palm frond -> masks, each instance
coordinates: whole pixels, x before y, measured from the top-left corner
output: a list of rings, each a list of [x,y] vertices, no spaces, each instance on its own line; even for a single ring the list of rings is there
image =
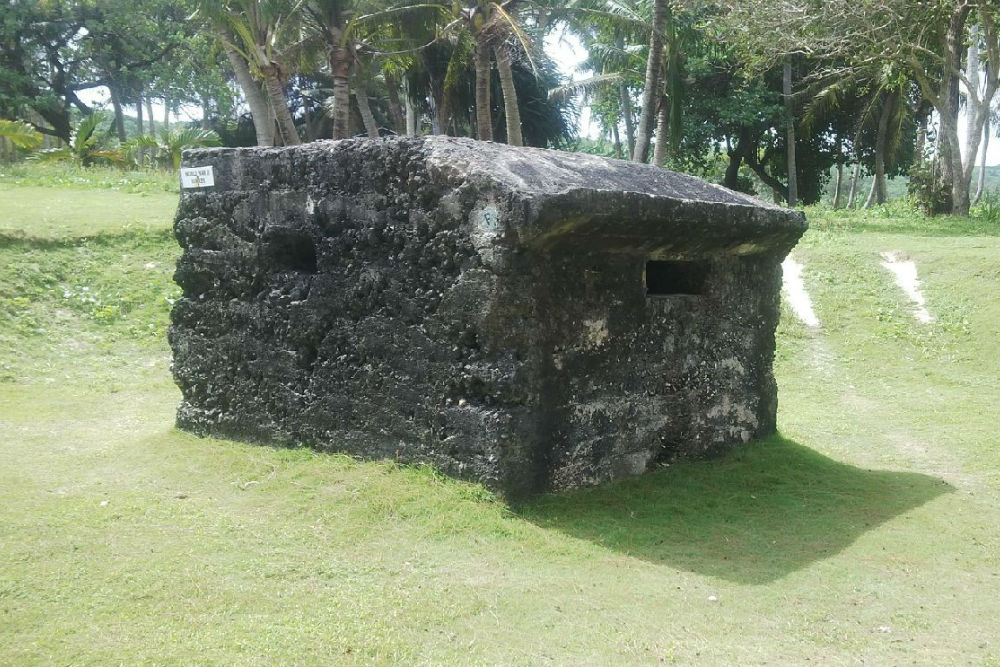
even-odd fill
[[[494,3],[493,7],[498,14],[508,25],[510,32],[520,44],[527,58],[532,70],[536,77],[540,76],[535,62],[531,54],[532,48],[532,41],[514,18],[498,3]]]
[[[43,139],[42,135],[29,125],[21,121],[0,120],[0,137],[5,138],[19,148],[28,150],[36,148],[42,143]]]
[[[548,91],[548,96],[550,100],[557,101],[562,101],[570,98],[578,94],[588,95],[598,89],[619,84],[623,79],[622,74],[616,71],[615,73],[603,74],[577,81],[553,88]]]
[[[44,162],[52,162],[70,160],[74,157],[73,151],[69,147],[65,147],[54,148],[37,151],[28,157],[29,160]]]

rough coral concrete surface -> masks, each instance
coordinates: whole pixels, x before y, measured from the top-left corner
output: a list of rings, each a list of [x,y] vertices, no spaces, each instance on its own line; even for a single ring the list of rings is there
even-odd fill
[[[587,156],[440,137],[314,143],[290,148],[214,149],[185,152],[185,167],[213,166],[215,187],[183,191],[174,229],[184,250],[175,275],[184,292],[173,309],[174,376],[183,393],[177,424],[190,431],[434,464],[446,473],[482,482],[510,497],[579,486],[643,472],[657,463],[716,452],[774,430],[776,389],[771,370],[781,277],[780,263],[805,229],[804,216],[659,168]]]

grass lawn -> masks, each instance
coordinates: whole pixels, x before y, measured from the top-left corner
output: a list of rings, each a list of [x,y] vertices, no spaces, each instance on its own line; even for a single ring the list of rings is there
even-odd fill
[[[446,479],[428,468],[361,462],[342,456],[193,437],[172,428],[179,393],[170,379],[165,330],[176,289],[170,278],[179,249],[169,232],[176,192],[159,176],[83,175],[83,182],[29,169],[0,175],[0,665],[513,664],[1000,664],[1000,300],[1000,229],[976,221],[811,213],[813,227],[795,251],[823,327],[807,330],[787,310],[778,333],[779,435],[715,460],[674,465],[621,483],[507,506],[476,485]],[[921,326],[878,257],[892,249],[916,261],[934,323]]]

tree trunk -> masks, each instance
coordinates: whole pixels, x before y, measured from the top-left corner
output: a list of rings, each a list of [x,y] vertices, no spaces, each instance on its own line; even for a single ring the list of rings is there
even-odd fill
[[[144,134],[143,109],[143,103],[142,94],[141,91],[137,93],[136,100],[136,128],[137,126],[136,136],[141,138]],[[137,161],[140,168],[143,166],[146,152],[145,148],[140,146],[137,151]]]
[[[625,122],[626,138],[628,153],[630,157],[634,154],[635,148],[635,131],[633,113],[633,109],[630,95],[626,84],[619,84],[619,93],[621,113]]]
[[[314,121],[312,117],[312,105],[308,96],[303,96],[303,114],[305,129],[305,141],[308,143],[313,141],[318,138]]]
[[[665,149],[667,156],[673,155],[679,148],[682,137],[682,104],[681,53],[677,45],[677,40],[673,24],[668,25],[667,44],[668,55],[666,61],[667,68],[664,74],[664,86],[666,97],[669,101],[667,120],[667,128]]]
[[[756,154],[756,148],[752,147],[746,151],[744,159],[747,165],[758,177],[764,184],[771,188],[777,200],[781,199],[788,200],[788,195],[787,186],[770,174],[767,173]]]
[[[149,132],[150,136],[155,136],[156,132],[155,122],[151,102],[151,96],[147,95],[145,99],[146,109],[146,116],[148,120]]]
[[[783,100],[785,111],[787,154],[788,187],[787,202],[788,206],[793,207],[797,205],[797,173],[795,145],[796,141],[794,113],[792,107],[792,65],[789,58],[783,65]]]
[[[738,190],[739,182],[739,169],[744,159],[747,149],[751,142],[750,131],[747,127],[740,128],[740,133],[735,147],[732,147],[727,137],[727,144],[729,160],[722,184],[726,187],[732,190]]]
[[[640,117],[632,160],[645,163],[648,157],[650,137],[653,127],[653,118],[656,111],[656,102],[659,97],[660,69],[663,51],[665,26],[668,18],[668,0],[654,0],[653,22],[642,97]]]
[[[440,98],[434,98],[434,111],[436,120],[437,134],[446,135],[450,117],[450,113],[446,101],[447,99],[442,89]]]
[[[727,188],[733,190],[737,190],[738,186],[738,179],[739,171],[742,161],[742,156],[737,150],[729,152],[727,168],[723,180],[722,185]]]
[[[441,114],[438,108],[435,95],[433,93],[426,98],[430,109],[431,134],[436,135],[441,134]]]
[[[401,135],[405,133],[406,129],[404,113],[399,94],[400,87],[399,83],[391,73],[385,71],[384,76],[388,93],[387,97],[390,114],[394,125],[393,130],[397,134]]]
[[[279,76],[278,67],[272,63],[262,68],[265,79],[265,89],[271,110],[274,115],[284,145],[297,145],[301,143],[290,112],[285,95],[284,88]]]
[[[918,163],[924,161],[925,156],[928,124],[928,118],[926,114],[922,114],[922,104],[918,104],[917,110],[918,122],[916,139],[914,149],[914,158]]]
[[[143,99],[142,94],[140,91],[136,96],[136,114],[137,136],[142,136],[145,134],[144,130],[143,107]]]
[[[490,64],[490,57],[489,48],[484,35],[478,35],[475,53],[475,100],[477,139],[488,142],[493,140],[491,107]]]
[[[980,146],[989,117],[993,99],[999,84],[995,67],[986,66],[985,70],[986,78],[985,85],[980,95],[974,96],[970,94],[967,106],[967,112],[974,120],[967,129],[974,134],[968,137],[967,154],[961,172],[961,177],[956,179],[962,181],[962,187],[953,187],[954,195],[963,195],[964,188],[964,199],[953,199],[953,208],[960,209],[955,214],[968,215],[971,204],[969,193]],[[992,45],[991,61],[996,57],[997,39],[996,26],[984,23],[987,27],[987,44]],[[987,8],[982,7],[979,13],[982,17]],[[978,31],[972,30],[973,34],[978,38]]]
[[[406,136],[417,136],[417,118],[416,109],[410,97],[408,89],[405,92],[404,99],[406,115]]]
[[[274,126],[273,117],[269,110],[269,105],[259,84],[252,76],[247,62],[228,41],[223,34],[220,39],[229,61],[233,69],[237,82],[243,93],[250,110],[258,146],[274,146]]]
[[[333,125],[332,138],[336,140],[348,138],[350,134],[350,89],[349,84],[351,65],[351,55],[348,49],[340,44],[340,40],[337,34],[333,34],[330,38],[333,42],[329,49],[329,58],[331,75],[333,80]]]
[[[272,140],[274,146],[280,146],[284,145],[271,104],[268,102],[266,105],[266,114],[268,126],[270,129]]]
[[[860,176],[861,164],[859,160],[858,162],[856,162],[852,171],[851,181],[847,205],[848,210],[854,208],[857,198],[859,178]]]
[[[124,122],[124,117],[119,90],[116,84],[113,83],[108,85],[114,113],[114,124],[119,141],[123,143],[127,141],[126,132]]]
[[[521,120],[517,94],[514,81],[509,50],[506,46],[500,46],[494,50],[497,62],[497,67],[502,89],[507,133],[507,144],[514,146],[524,146],[523,142]]]
[[[162,124],[164,132],[169,132],[170,128],[170,100],[168,96],[165,96],[163,100],[164,108],[163,119]]]
[[[963,162],[958,140],[957,124],[954,118],[946,121],[946,113],[942,111],[941,116],[942,133],[947,135],[948,142],[950,149],[948,153],[951,182],[952,204],[952,214],[958,216],[967,216],[970,208],[970,179],[963,178]],[[975,162],[975,156],[971,160]]]
[[[867,198],[863,207],[866,210],[870,209],[875,203],[877,197],[878,189],[878,179],[873,177],[872,181]]]
[[[355,97],[361,117],[367,133],[370,138],[379,138],[379,129],[377,123],[371,110],[366,92],[363,90],[355,90]]]
[[[621,140],[618,125],[613,123],[610,128],[612,136],[615,153],[615,157],[621,160],[623,156]]]
[[[883,95],[883,101],[877,129],[874,160],[875,164],[872,188],[863,208],[868,209],[875,204],[884,204],[886,200],[886,182],[885,171],[886,153],[889,123],[895,112],[895,102],[897,98],[897,93],[889,91]]]
[[[668,150],[667,151],[670,119],[670,109],[668,100],[662,96],[659,101],[659,107],[657,115],[657,123],[656,127],[653,162],[658,166],[664,166]]]
[[[979,25],[972,25],[969,30],[969,46],[967,52],[966,77],[978,90],[980,79],[979,36]],[[967,98],[966,129],[966,159],[975,164],[978,154],[971,153],[975,135],[977,147],[979,135],[983,132],[977,125],[977,119],[972,107],[974,103],[971,93]]]
[[[201,97],[202,105],[202,110],[201,129],[206,130],[210,129],[210,107],[209,98],[205,96]]]
[[[431,56],[430,51],[425,49],[421,52],[424,69],[428,74],[430,93],[426,98],[429,107],[431,128],[432,134],[440,134],[445,132],[447,127],[448,111],[444,91],[444,85],[440,78],[435,73],[435,63]]]
[[[984,125],[982,154],[978,178],[977,189],[973,204],[979,203],[984,193],[986,176],[986,163],[988,148],[990,137],[990,119],[988,114]]]
[[[628,152],[629,157],[633,155],[635,147],[635,130],[634,125],[632,101],[626,84],[623,82],[618,85],[619,91],[620,114],[624,117]],[[624,52],[625,46],[623,37],[619,36],[616,39],[616,46],[620,51]]]
[[[960,95],[958,72],[961,68],[965,49],[965,25],[971,9],[970,3],[962,3],[953,11],[944,39],[944,77],[931,82],[926,77],[919,79],[923,93],[937,106],[940,119],[940,137],[939,141],[943,182],[951,186],[952,214],[966,216],[969,209],[969,182],[963,178],[963,163],[958,135],[958,118]]]
[[[841,203],[842,195],[843,173],[844,167],[843,163],[838,161],[837,166],[837,172],[835,184],[835,188],[832,206],[834,210],[839,210]]]

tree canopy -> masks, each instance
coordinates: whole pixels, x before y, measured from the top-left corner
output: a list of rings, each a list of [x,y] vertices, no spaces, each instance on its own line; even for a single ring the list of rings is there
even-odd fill
[[[171,109],[201,107],[201,130],[212,129],[227,144],[279,145],[359,135],[442,133],[537,146],[572,146],[579,107],[588,106],[603,135],[589,149],[702,175],[730,187],[809,203],[818,200],[831,173],[837,173],[837,193],[847,189],[845,167],[853,173],[850,201],[870,205],[886,200],[886,178],[916,170],[945,196],[939,208],[967,213],[973,167],[981,141],[988,139],[993,100],[1000,83],[1000,37],[996,24],[997,4],[990,0],[936,0],[916,3],[789,0],[262,0],[8,0],[0,6],[0,116],[13,137],[15,127],[55,137],[69,148],[81,137],[78,126],[107,103],[109,115],[91,129],[91,136],[139,148],[139,157],[164,155],[156,137],[167,141]],[[588,50],[587,72],[560,73],[542,45],[555,30],[571,35]],[[874,175],[870,193],[856,193],[860,172]],[[960,143],[958,123],[963,109],[967,119],[966,137]],[[158,122],[153,107],[169,110]]]

